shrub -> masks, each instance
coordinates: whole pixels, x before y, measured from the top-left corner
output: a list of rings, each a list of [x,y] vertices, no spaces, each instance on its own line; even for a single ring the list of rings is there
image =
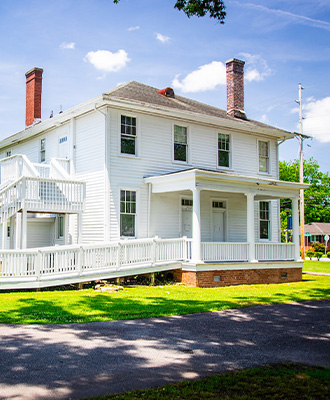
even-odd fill
[[[330,251],[328,252],[327,253],[327,257],[330,258]]]
[[[306,252],[306,256],[310,258],[310,261],[314,255],[315,254],[313,250],[309,250]]]
[[[317,250],[314,254],[318,261],[319,261],[322,256],[324,253],[318,251]]]
[[[312,244],[312,246],[316,253],[317,252],[322,252],[324,255],[325,249],[325,245],[318,242],[316,242]]]

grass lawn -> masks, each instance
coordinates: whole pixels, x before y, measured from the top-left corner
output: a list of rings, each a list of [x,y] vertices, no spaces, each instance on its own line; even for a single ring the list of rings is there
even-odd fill
[[[173,384],[150,389],[130,392],[122,394],[97,397],[91,398],[94,400],[124,400],[139,399],[160,400],[186,399],[190,400],[211,399],[238,400],[291,399],[305,400],[309,399],[328,400],[330,397],[330,368],[313,367],[291,364],[283,364],[285,365],[271,366],[251,369],[229,373],[222,374],[195,381],[185,381],[177,384]]]
[[[303,271],[315,272],[330,273],[330,262],[328,261],[313,261],[307,260],[304,262]]]
[[[330,297],[330,276],[319,276],[305,275],[302,282],[261,285],[247,285],[208,289],[185,287],[180,285],[132,287],[118,292],[108,293],[95,292],[91,289],[76,291],[56,291],[0,293],[0,323],[27,324],[64,324],[111,320],[146,318],[161,316],[167,316],[239,308],[254,305],[325,299]]]

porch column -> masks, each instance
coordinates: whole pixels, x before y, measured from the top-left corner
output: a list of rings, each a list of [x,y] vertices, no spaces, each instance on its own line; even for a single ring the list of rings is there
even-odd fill
[[[68,245],[69,243],[69,214],[64,214],[64,245]]]
[[[10,244],[9,248],[12,249],[16,248],[15,247],[14,244],[15,246],[16,224],[16,220],[15,213],[14,215],[10,217]]]
[[[259,262],[256,260],[255,249],[255,237],[254,204],[254,194],[252,193],[246,193],[245,195],[247,199],[247,242],[249,243],[248,260],[250,262]]]
[[[18,249],[22,248],[21,247],[21,213],[19,212],[17,213],[16,214],[16,244],[15,248]]]
[[[77,224],[78,225],[77,228],[77,243],[80,244],[82,240],[82,213],[80,213],[82,212],[78,213]]]
[[[200,189],[196,188],[195,187],[192,191],[193,195],[193,221],[192,244],[192,260],[190,260],[194,263],[200,263],[201,261],[201,237],[200,214]]]
[[[301,260],[300,253],[299,232],[299,215],[298,202],[298,198],[293,198],[291,199],[292,203],[292,240],[294,244],[294,260],[296,261]]]
[[[4,219],[2,225],[2,249],[6,249],[7,245],[6,247],[7,241],[7,219]]]
[[[22,242],[21,247],[22,249],[26,249],[27,247],[27,213],[26,209],[23,209],[22,212]]]

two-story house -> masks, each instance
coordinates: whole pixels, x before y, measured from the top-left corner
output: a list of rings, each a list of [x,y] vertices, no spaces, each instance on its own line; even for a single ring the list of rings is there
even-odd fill
[[[163,250],[157,250],[159,260],[181,261],[175,273],[176,277],[186,283],[201,286],[216,286],[228,284],[293,281],[301,279],[301,266],[299,251],[299,225],[298,206],[299,190],[307,185],[278,181],[279,145],[285,140],[292,138],[294,134],[247,118],[244,109],[244,62],[236,59],[227,61],[227,111],[176,95],[171,87],[161,90],[133,81],[129,82],[71,109],[41,122],[41,99],[42,69],[35,68],[27,73],[26,129],[0,142],[1,161],[1,199],[2,247],[24,253],[24,249],[59,245],[86,246],[90,249],[116,242],[118,246],[136,244],[134,257],[138,260],[137,265],[147,264],[153,249],[137,244],[154,237],[157,242],[162,241]],[[293,243],[285,244],[280,242],[280,198],[292,198]],[[185,246],[185,256],[169,256],[175,239]],[[117,263],[124,264],[125,255],[117,256]],[[70,265],[78,263],[75,257]],[[135,265],[134,259],[126,265]]]

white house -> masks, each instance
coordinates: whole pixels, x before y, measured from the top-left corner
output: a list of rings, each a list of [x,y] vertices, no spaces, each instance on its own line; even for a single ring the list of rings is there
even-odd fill
[[[299,260],[299,227],[298,206],[299,190],[307,185],[278,181],[278,149],[283,141],[292,138],[294,134],[247,118],[244,111],[243,61],[232,59],[227,62],[227,111],[176,95],[171,87],[161,90],[132,81],[41,122],[41,97],[42,69],[35,68],[27,73],[26,129],[0,141],[1,173],[2,272],[7,268],[7,278],[11,276],[8,257],[16,257],[12,264],[19,265],[18,258],[36,251],[43,255],[43,247],[47,247],[47,260],[52,259],[53,268],[37,267],[46,275],[57,268],[53,255],[61,249],[86,251],[116,244],[117,258],[107,262],[117,269],[116,275],[103,271],[103,276],[121,276],[132,272],[128,268],[125,273],[118,267],[123,265],[126,255],[117,256],[123,247],[133,246],[135,254],[126,265],[140,266],[142,272],[150,260],[149,273],[156,264],[155,248],[148,245],[152,242],[162,246],[163,269],[172,262],[176,277],[186,283],[201,286],[215,286],[239,283],[276,282],[300,280],[302,264]],[[293,243],[280,244],[280,216],[279,202],[280,198],[291,198],[293,214]],[[174,256],[170,249],[174,242],[184,247],[185,255]],[[26,277],[26,260],[19,275]],[[70,271],[75,268],[78,258],[74,255]],[[98,267],[105,268],[106,261],[98,259]],[[80,259],[80,277],[86,263]],[[88,268],[93,269],[95,264],[90,260]],[[142,243],[148,243],[140,255]]]

